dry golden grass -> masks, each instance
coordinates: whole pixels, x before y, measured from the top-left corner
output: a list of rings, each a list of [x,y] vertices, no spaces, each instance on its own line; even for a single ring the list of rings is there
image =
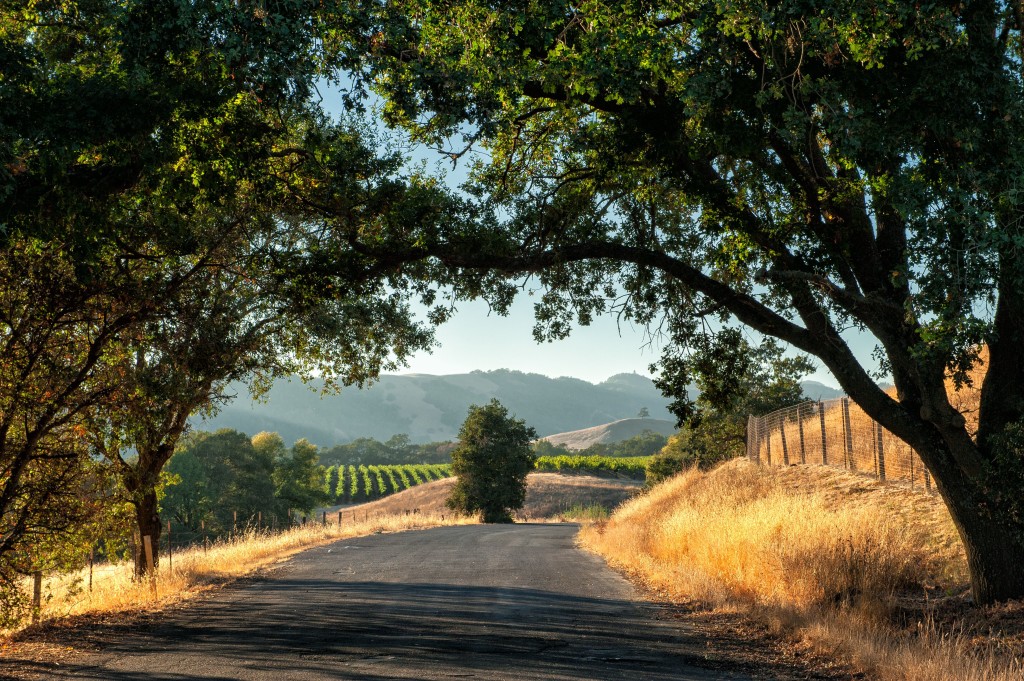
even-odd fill
[[[940,501],[932,496],[883,484],[838,470],[812,466],[765,468],[738,459],[707,473],[689,470],[624,505],[605,523],[583,528],[580,541],[670,600],[698,602],[753,614],[824,651],[847,657],[873,676],[888,681],[949,680],[1020,681],[1024,668],[1010,656],[996,657],[991,649],[968,644],[968,639],[931,626],[925,613],[925,593],[931,599],[962,590],[966,575],[965,561],[956,532]]]
[[[45,580],[42,619],[47,620],[74,615],[128,612],[163,606],[186,599],[213,585],[220,584],[278,563],[300,551],[337,540],[383,532],[395,532],[436,526],[475,523],[478,519],[421,513],[405,515],[373,515],[365,520],[345,525],[312,523],[277,534],[247,533],[229,541],[213,543],[206,551],[201,546],[174,553],[172,570],[166,556],[162,558],[155,585],[150,580],[140,581],[133,579],[132,564],[107,565],[94,571],[92,591],[87,590],[88,570]]]
[[[527,478],[527,492],[524,507],[516,514],[519,519],[537,520],[544,518],[557,518],[567,509],[577,506],[601,505],[608,509],[614,507],[640,490],[642,481],[598,477],[590,475],[574,475],[559,473],[530,473]],[[439,515],[451,514],[444,504],[456,482],[454,477],[415,486],[393,495],[355,507],[351,511],[358,518],[365,514],[386,513],[406,513],[412,510]],[[349,517],[350,512],[347,508],[344,516]]]

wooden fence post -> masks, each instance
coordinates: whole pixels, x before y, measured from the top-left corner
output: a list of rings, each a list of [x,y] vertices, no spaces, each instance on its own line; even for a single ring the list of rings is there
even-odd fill
[[[759,444],[756,439],[754,421],[754,415],[748,415],[747,428],[746,453],[747,459],[757,464],[760,457],[756,455],[759,448]]]
[[[343,511],[339,510],[338,513],[338,527],[341,528],[342,526],[342,517]]]
[[[850,412],[850,399],[845,396],[842,400],[845,447],[845,465],[848,470],[854,470],[853,459],[853,441],[852,426]]]
[[[173,571],[173,547],[172,542],[171,521],[168,519],[167,524],[168,552],[168,574],[170,575]]]
[[[827,448],[827,441],[825,417],[825,406],[824,402],[820,401],[818,403],[818,409],[821,438],[821,453],[822,465],[828,465]]]
[[[322,515],[322,523],[325,527],[327,524],[327,518],[326,520],[327,512],[323,510]]]
[[[90,546],[89,563],[89,574],[88,589],[91,594],[93,587],[93,579],[94,557],[94,546]]]
[[[42,572],[37,570],[33,572],[33,591],[31,615],[31,622],[33,625],[38,623],[40,619],[41,611],[42,577]]]
[[[766,451],[767,465],[772,466],[771,438],[771,430],[768,428],[766,428],[765,441],[766,447]]]
[[[796,409],[799,438],[800,448],[800,460],[803,465],[807,463],[806,459],[805,438],[803,423],[802,413],[801,413],[804,403],[799,404]]]
[[[783,465],[788,466],[790,462],[785,430],[785,422],[784,418],[780,417],[779,425],[780,429],[779,428],[783,454]]]
[[[152,593],[154,600],[157,596],[157,589],[156,576],[154,566],[154,556],[151,535],[144,535],[143,541],[147,570],[151,584]]]
[[[880,423],[874,422],[877,444],[877,456],[876,465],[878,478],[881,482],[886,480],[886,469],[884,447],[884,430]]]

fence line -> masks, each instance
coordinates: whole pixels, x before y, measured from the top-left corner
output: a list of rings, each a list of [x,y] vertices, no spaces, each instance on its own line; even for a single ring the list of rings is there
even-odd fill
[[[872,419],[847,397],[817,402],[809,401],[762,416],[748,416],[747,457],[753,462],[765,465],[786,466],[797,463],[832,466],[872,476],[879,480],[899,481],[934,493],[933,480],[915,451],[907,444]]]

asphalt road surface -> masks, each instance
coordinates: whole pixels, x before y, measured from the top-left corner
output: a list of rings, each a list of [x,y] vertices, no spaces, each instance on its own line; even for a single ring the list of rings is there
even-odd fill
[[[127,638],[52,675],[56,678],[123,680],[241,679],[265,681],[340,679],[502,679],[519,680],[670,679],[684,681],[768,678],[709,655],[705,639],[658,615],[659,606],[639,600],[632,587],[597,558],[573,547],[574,525],[523,524],[519,525],[449,527],[345,540],[300,554],[268,576],[228,587],[213,597],[173,612],[149,630]]]

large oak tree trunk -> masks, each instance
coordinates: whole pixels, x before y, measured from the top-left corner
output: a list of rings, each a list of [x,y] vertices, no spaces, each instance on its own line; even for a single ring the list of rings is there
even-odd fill
[[[978,603],[990,603],[1024,598],[1024,519],[1011,517],[999,511],[1004,507],[1003,490],[974,481],[962,473],[948,472],[933,468],[933,477],[957,528],[966,553],[973,595]]]

